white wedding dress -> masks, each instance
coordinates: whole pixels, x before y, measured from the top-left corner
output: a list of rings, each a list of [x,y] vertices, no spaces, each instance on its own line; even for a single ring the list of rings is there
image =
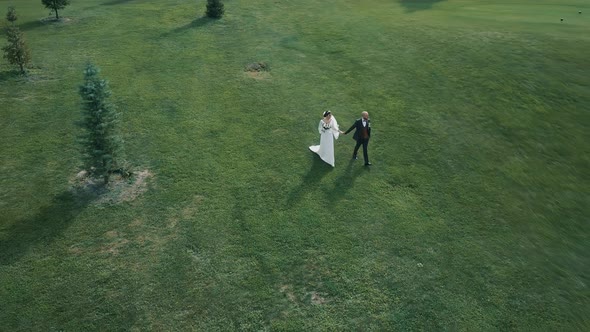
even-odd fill
[[[334,149],[334,140],[339,138],[339,130],[337,122],[334,116],[332,116],[329,123],[327,125],[322,119],[320,121],[318,129],[321,135],[320,138],[320,145],[309,146],[309,149],[313,152],[318,154],[322,160],[329,164],[333,167],[335,166]]]

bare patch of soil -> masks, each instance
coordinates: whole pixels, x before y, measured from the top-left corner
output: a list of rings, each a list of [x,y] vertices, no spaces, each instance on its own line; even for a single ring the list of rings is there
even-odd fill
[[[259,80],[262,80],[270,78],[270,67],[268,63],[264,62],[254,62],[247,65],[246,66],[244,70],[247,77]]]
[[[318,293],[314,291],[314,292],[311,293],[311,303],[315,305],[322,305],[326,303],[328,301]]]
[[[280,292],[285,294],[290,301],[294,303],[297,302],[297,299],[293,292],[290,285],[284,285],[280,287]]]
[[[69,253],[77,255],[82,254],[83,250],[80,248],[75,246],[71,246],[68,250]]]
[[[102,247],[100,251],[102,253],[106,253],[110,254],[115,255],[119,254],[120,250],[129,242],[129,240],[122,238],[124,239],[119,239],[112,242]]]
[[[40,19],[39,21],[44,24],[52,23],[61,24],[70,24],[75,22],[76,21],[72,19],[67,17],[61,17],[58,19],[57,20],[54,16],[51,16]]]
[[[114,255],[117,255],[120,251],[129,241],[122,236],[119,232],[113,230],[105,233],[105,238],[108,238],[109,243],[101,247],[100,250],[101,253],[106,253]]]
[[[132,221],[129,225],[130,227],[135,228],[141,226],[143,223],[141,219],[136,219]]]
[[[85,199],[91,201],[95,204],[118,204],[124,202],[130,202],[135,200],[148,190],[149,179],[154,175],[148,170],[142,170],[144,171],[132,172],[129,177],[124,177],[116,174],[111,176],[108,184],[105,186],[101,180],[90,177],[87,171],[81,171],[74,177],[70,181],[70,190],[80,199]]]
[[[246,72],[245,75],[249,78],[255,79],[258,80],[266,80],[270,78],[271,77],[270,73],[266,72]]]
[[[126,202],[135,200],[138,196],[147,191],[147,179],[153,176],[147,169],[136,174],[135,181],[131,182],[129,186],[125,185],[123,181],[120,181],[121,186],[122,190],[119,196],[120,201],[126,201]]]

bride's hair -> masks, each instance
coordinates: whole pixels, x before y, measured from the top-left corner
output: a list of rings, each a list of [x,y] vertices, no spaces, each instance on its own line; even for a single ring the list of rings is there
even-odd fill
[[[323,117],[326,117],[332,113],[330,111],[326,111],[323,113]]]

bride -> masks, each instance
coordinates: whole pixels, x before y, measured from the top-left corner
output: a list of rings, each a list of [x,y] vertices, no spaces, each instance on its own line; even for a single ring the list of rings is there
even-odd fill
[[[320,134],[320,145],[309,146],[309,149],[313,152],[318,154],[322,160],[334,167],[335,163],[334,152],[334,139],[338,139],[340,133],[342,133],[339,129],[336,119],[332,115],[330,111],[325,111],[323,114],[323,119],[319,123],[318,129]]]

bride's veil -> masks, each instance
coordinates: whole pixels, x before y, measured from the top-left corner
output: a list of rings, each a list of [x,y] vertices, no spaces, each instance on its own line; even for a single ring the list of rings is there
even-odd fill
[[[331,121],[331,126],[333,135],[335,139],[338,139],[339,137],[339,129],[338,124],[336,119],[332,114]]]

